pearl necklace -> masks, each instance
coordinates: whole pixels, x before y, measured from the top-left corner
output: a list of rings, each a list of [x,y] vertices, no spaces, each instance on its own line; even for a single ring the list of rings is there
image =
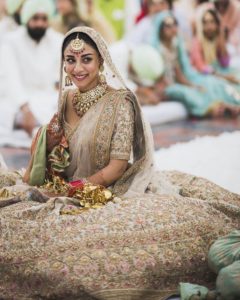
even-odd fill
[[[96,103],[97,103],[100,98],[105,94],[107,89],[107,85],[105,84],[98,84],[96,87],[84,93],[82,93],[78,90],[73,96],[72,102],[74,111],[75,111],[78,116],[81,117]]]

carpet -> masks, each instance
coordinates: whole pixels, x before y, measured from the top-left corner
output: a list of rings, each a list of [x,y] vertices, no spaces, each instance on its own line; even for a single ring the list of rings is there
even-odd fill
[[[186,142],[200,136],[204,136],[208,135],[212,136],[216,136],[224,132],[231,132],[235,131],[240,130],[240,118],[235,119],[190,119],[173,122],[157,125],[152,127],[154,137],[155,149],[157,150],[163,147],[168,147],[173,144],[180,142]]]

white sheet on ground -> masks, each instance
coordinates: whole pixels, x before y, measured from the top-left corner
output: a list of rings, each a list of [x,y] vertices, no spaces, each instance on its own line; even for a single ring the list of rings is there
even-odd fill
[[[148,121],[149,121],[151,125],[156,125],[174,121],[182,120],[187,118],[188,114],[186,109],[183,105],[183,104],[176,102],[172,101],[170,102],[162,102],[157,105],[151,106],[143,106],[142,108],[143,114]]]
[[[208,136],[204,137],[199,137],[187,143],[179,143],[168,148],[162,149],[155,153],[155,160],[158,169],[163,170],[176,170],[188,173],[206,178],[219,185],[233,192],[240,194],[240,161],[239,157],[240,151],[240,130],[232,133],[224,133],[217,137],[212,137]]]
[[[1,154],[0,155],[0,170],[7,170],[7,166]]]
[[[21,130],[14,130],[4,127],[0,126],[0,147],[5,146],[9,146],[19,148],[30,148],[32,140],[25,131]]]

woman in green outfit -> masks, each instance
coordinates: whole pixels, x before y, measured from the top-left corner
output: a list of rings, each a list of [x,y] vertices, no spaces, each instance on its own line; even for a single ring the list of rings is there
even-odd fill
[[[170,85],[164,90],[167,97],[183,103],[186,107],[191,115],[198,117],[212,116],[213,117],[220,117],[229,114],[233,116],[240,114],[240,95],[233,85],[226,82],[226,81],[216,77],[203,75],[196,71],[191,65],[185,49],[182,40],[178,34],[177,26],[177,22],[171,12],[166,11],[159,14],[153,19],[154,26],[154,30],[150,36],[149,43],[157,49],[159,50],[165,61],[165,77]]]

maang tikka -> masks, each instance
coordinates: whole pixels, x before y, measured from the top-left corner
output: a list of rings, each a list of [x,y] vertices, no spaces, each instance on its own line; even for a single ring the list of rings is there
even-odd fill
[[[84,45],[85,47],[85,43],[84,42],[81,38],[80,40],[78,34],[77,37],[70,42],[70,44],[71,50],[69,50],[73,53],[82,53],[85,49]]]

